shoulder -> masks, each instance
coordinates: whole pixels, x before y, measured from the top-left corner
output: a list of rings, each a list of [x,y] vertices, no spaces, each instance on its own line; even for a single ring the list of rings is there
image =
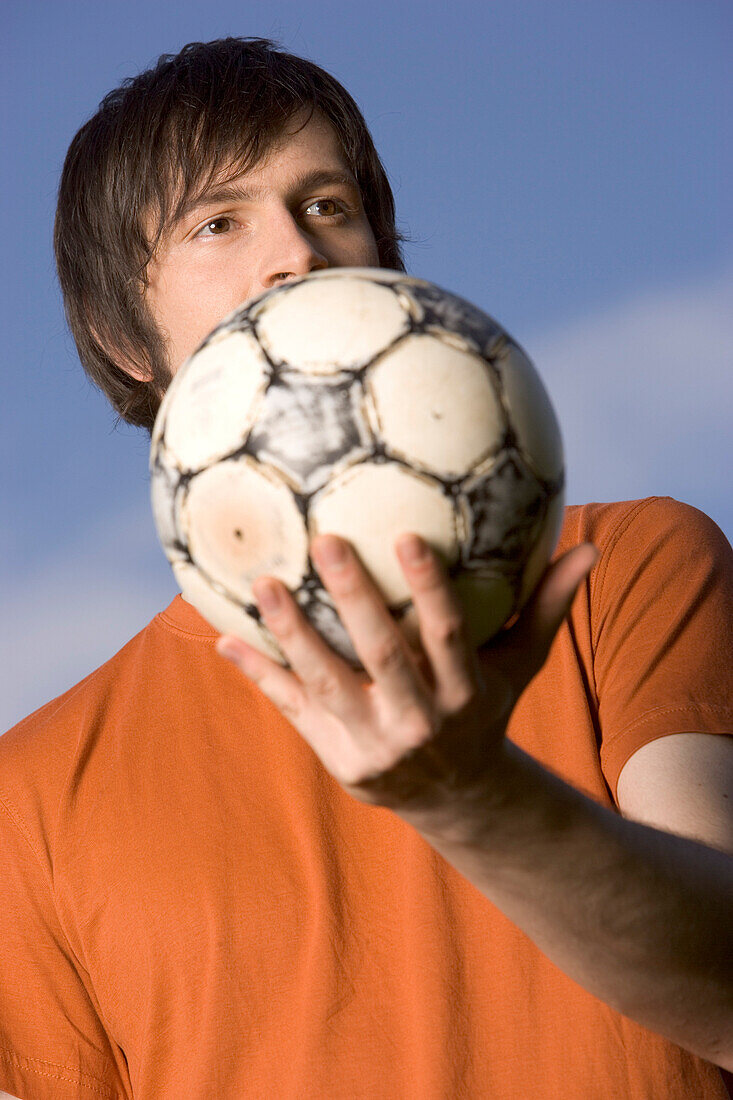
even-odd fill
[[[612,793],[627,761],[648,742],[674,734],[731,734],[731,666],[725,655],[733,651],[733,552],[722,530],[699,509],[669,498],[656,497],[610,504],[595,503],[568,509],[562,538],[566,548],[586,539],[597,545],[601,556],[575,604],[572,620],[572,637],[585,653],[587,678],[597,712],[603,771]],[[668,741],[663,748],[644,750],[653,770],[660,766],[656,754],[676,749],[684,743]],[[711,754],[729,753],[723,742],[712,747]],[[696,753],[704,747],[700,739],[691,743]]]
[[[0,736],[0,794],[13,798],[12,792],[34,787],[45,788],[56,782],[63,783],[65,775],[83,750],[84,741],[100,732],[108,715],[114,714],[114,697],[124,691],[132,669],[141,664],[141,654],[150,643],[151,637],[160,631],[163,612],[152,620],[114,655],[77,683],[24,718]]]
[[[585,587],[583,606],[592,628],[591,642],[597,671],[599,659],[617,670],[621,656],[632,657],[629,647],[631,623],[638,623],[641,632],[634,637],[633,658],[638,665],[651,647],[671,654],[677,642],[687,649],[686,659],[692,660],[700,645],[708,663],[712,660],[710,645],[718,655],[722,644],[731,639],[733,595],[733,550],[725,535],[711,518],[695,507],[667,497],[652,497],[639,500],[568,507],[557,553],[586,540],[595,544],[601,554]]]
[[[657,547],[670,538],[681,549],[708,550],[730,556],[731,548],[726,537],[714,521],[703,512],[693,506],[670,497],[650,497],[636,500],[613,502],[599,502],[567,506],[557,550],[558,555],[579,542],[592,541],[602,553],[609,554],[622,540],[624,545],[637,544],[648,548],[650,535]]]
[[[589,581],[589,610],[599,627],[610,608],[625,609],[632,613],[645,607],[653,600],[668,602],[672,591],[698,604],[714,596],[722,612],[733,593],[733,551],[725,535],[711,518],[695,507],[668,497],[651,497],[640,500],[572,506],[567,509],[557,551],[558,555],[577,543],[587,541],[597,546],[601,555]]]

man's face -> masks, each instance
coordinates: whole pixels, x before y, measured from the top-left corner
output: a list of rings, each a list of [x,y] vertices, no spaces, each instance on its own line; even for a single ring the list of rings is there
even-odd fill
[[[315,270],[344,266],[379,266],[376,242],[364,212],[360,191],[340,148],[333,128],[316,112],[306,126],[297,132],[297,119],[283,138],[258,165],[219,186],[215,180],[207,194],[166,233],[148,270],[149,281],[145,299],[167,344],[169,366],[173,375],[216,324],[241,303],[289,279]]]

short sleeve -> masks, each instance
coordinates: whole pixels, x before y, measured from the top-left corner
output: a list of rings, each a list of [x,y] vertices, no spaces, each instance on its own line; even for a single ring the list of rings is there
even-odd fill
[[[625,763],[642,744],[672,733],[733,734],[733,552],[725,536],[711,519],[693,507],[665,497],[638,502],[624,514],[610,535],[591,583],[591,606],[594,677],[602,739],[600,764],[615,799],[618,777]]]
[[[99,1100],[125,1100],[130,1094],[123,1083],[118,1062],[124,1067],[124,1056],[119,1049],[115,1052],[96,1011],[92,997],[64,935],[53,902],[52,885],[22,820],[0,791],[0,881],[3,885],[0,900],[0,1088],[24,1100],[80,1100],[87,1097]]]

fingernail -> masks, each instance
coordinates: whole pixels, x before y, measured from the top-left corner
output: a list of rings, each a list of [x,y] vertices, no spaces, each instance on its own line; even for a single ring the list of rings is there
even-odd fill
[[[238,661],[240,655],[237,646],[233,642],[223,639],[219,639],[216,644],[217,652],[223,657],[235,663]]]
[[[317,563],[330,568],[338,568],[344,565],[347,559],[347,552],[343,543],[339,540],[335,538],[329,538],[319,543],[318,549],[314,551]]]
[[[399,539],[397,543],[400,555],[410,564],[417,564],[426,559],[428,555],[426,546],[421,539],[414,535],[410,534]]]
[[[278,587],[268,582],[258,582],[256,586],[253,586],[253,590],[258,606],[267,613],[271,613],[277,610],[281,603],[281,596]]]

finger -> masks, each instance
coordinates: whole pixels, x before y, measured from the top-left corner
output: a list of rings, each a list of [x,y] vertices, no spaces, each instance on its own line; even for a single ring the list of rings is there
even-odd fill
[[[334,777],[343,784],[357,783],[366,771],[374,770],[373,762],[339,719],[322,707],[318,701],[308,695],[305,687],[294,674],[234,636],[224,634],[216,642],[217,651],[232,662],[262,690],[301,734]]]
[[[425,541],[413,534],[406,534],[396,541],[395,547],[411,589],[413,604],[418,620],[421,643],[428,657],[435,682],[436,701],[440,709],[449,712],[459,709],[467,703],[475,692],[476,682],[476,664],[474,650],[468,639],[463,608],[440,558]]]
[[[217,639],[216,646],[217,652],[227,659],[258,686],[284,713],[291,720],[303,709],[303,688],[293,673],[233,635],[222,635]]]
[[[348,724],[356,725],[366,720],[367,706],[359,677],[328,645],[307,619],[283,583],[274,578],[262,577],[253,584],[253,591],[259,610],[298,679],[309,694],[328,710]],[[268,682],[281,684],[285,689],[285,682],[271,674]],[[279,697],[272,700],[283,710]],[[305,704],[301,699],[301,710]]]
[[[362,664],[398,716],[416,708],[426,713],[430,708],[426,687],[406,638],[386,607],[383,597],[355,551],[348,542],[331,535],[323,535],[314,539],[311,551],[314,562],[330,594]]]
[[[515,627],[516,632],[526,640],[526,644],[539,652],[543,661],[561,624],[569,613],[572,603],[580,585],[587,577],[600,556],[597,548],[592,543],[583,543],[571,549],[550,566],[530,602],[521,615]]]

